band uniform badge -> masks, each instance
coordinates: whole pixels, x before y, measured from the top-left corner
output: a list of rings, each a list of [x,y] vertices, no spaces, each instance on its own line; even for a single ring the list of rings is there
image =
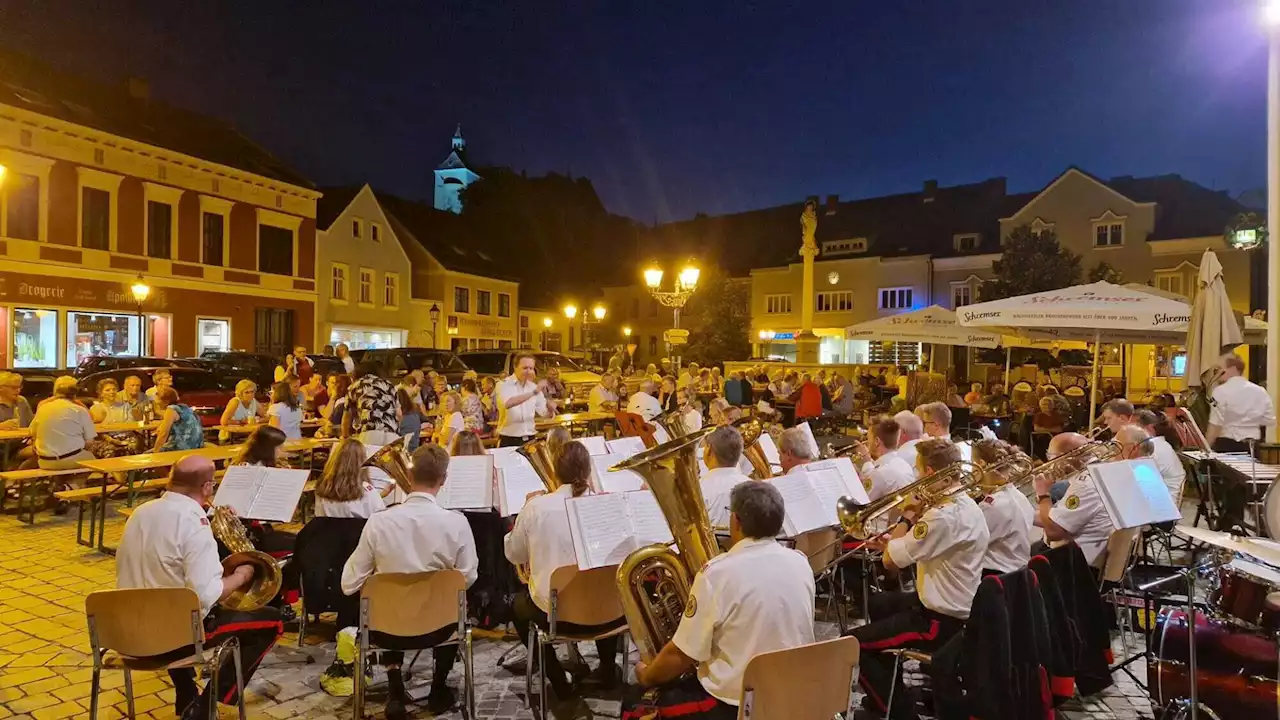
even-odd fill
[[[920,521],[915,524],[913,530],[913,537],[917,540],[922,540],[926,537],[928,530],[927,522]]]
[[[1080,504],[1080,497],[1073,495],[1070,496],[1065,499],[1065,505],[1066,509],[1070,510],[1074,510],[1078,508]]]
[[[690,594],[684,612],[684,617],[691,618],[697,613],[697,607],[696,596]]]

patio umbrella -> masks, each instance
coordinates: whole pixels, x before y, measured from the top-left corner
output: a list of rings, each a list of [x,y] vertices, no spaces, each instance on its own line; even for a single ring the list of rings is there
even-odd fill
[[[1213,365],[1224,350],[1243,343],[1243,334],[1230,305],[1222,275],[1223,269],[1213,250],[1206,250],[1203,254],[1198,276],[1198,292],[1193,305],[1185,343],[1187,352],[1186,365],[1186,378],[1188,386],[1199,386],[1201,382],[1200,376],[1204,370]]]
[[[936,304],[919,310],[887,316],[848,326],[845,331],[847,339],[857,339],[899,342],[922,342],[934,344],[957,345],[985,348],[994,348],[1001,345],[1001,333],[965,327],[958,322],[956,312]]]

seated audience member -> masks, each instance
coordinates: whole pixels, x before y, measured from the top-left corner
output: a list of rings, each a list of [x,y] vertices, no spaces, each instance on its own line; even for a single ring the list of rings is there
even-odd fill
[[[842,417],[847,417],[853,413],[857,391],[849,379],[837,372],[834,376],[835,390],[831,399],[833,412]]]
[[[449,457],[442,447],[426,443],[414,453],[411,466],[412,491],[405,502],[381,512],[373,513],[367,522],[356,549],[345,565],[342,577],[342,590],[347,595],[355,595],[374,573],[414,573],[456,569],[463,575],[467,587],[476,582],[478,566],[476,546],[468,521],[461,514],[444,509],[437,503],[437,496],[446,481]],[[380,651],[381,664],[386,668],[389,693],[385,714],[388,719],[398,720],[406,717],[405,704],[409,701],[401,669],[403,650],[434,645],[434,664],[427,706],[433,714],[443,714],[455,704],[455,696],[446,681],[459,652],[456,645],[440,645],[456,631],[456,622],[451,623],[421,636],[406,638],[370,632],[370,640],[386,650]]]
[[[85,447],[97,436],[93,421],[88,410],[75,399],[78,391],[76,378],[69,376],[61,376],[54,381],[52,397],[40,404],[29,425],[39,469],[49,470],[75,469],[81,461],[94,459],[94,455]]]
[[[605,373],[600,379],[599,383],[590,391],[588,405],[588,412],[615,412],[618,408],[618,397],[614,390],[617,380],[611,373]]]
[[[153,404],[162,421],[156,432],[156,441],[152,452],[158,452],[199,449],[204,445],[202,424],[199,418],[189,406],[180,402],[177,391],[170,387],[163,387],[156,393]]]
[[[947,389],[945,403],[952,409],[968,407],[961,396],[958,391],[958,386],[954,383],[949,383]]]
[[[341,441],[334,449],[325,465],[322,475],[315,488],[315,517],[368,518],[386,508],[380,493],[367,480],[367,470],[364,466],[365,454],[363,444],[349,438]]]
[[[1045,541],[1055,547],[1074,541],[1079,546],[1088,562],[1094,563],[1105,548],[1113,528],[1090,474],[1081,461],[1077,466],[1074,473],[1068,480],[1063,498],[1055,503],[1050,496],[1053,486],[1052,478],[1042,475],[1037,475],[1034,481],[1037,503],[1036,526],[1043,528]],[[1047,455],[1050,461],[1085,444],[1088,439],[1077,433],[1062,433],[1052,438]]]
[[[441,396],[440,411],[435,431],[433,435],[433,441],[442,448],[448,448],[454,435],[465,430],[465,422],[460,411],[460,397],[456,392],[448,391]]]
[[[1063,432],[1069,417],[1069,409],[1065,414],[1059,404],[1058,399],[1064,405],[1067,401],[1060,394],[1042,397],[1038,402],[1039,410],[1033,417],[1033,431],[1039,433],[1057,434]]]
[[[663,409],[658,400],[653,395],[654,387],[652,381],[646,380],[641,383],[640,391],[631,396],[626,409],[627,413],[638,414],[647,422],[651,421],[663,413]],[[672,409],[675,408],[674,392],[672,398]]]
[[[965,404],[971,406],[981,404],[984,399],[982,383],[976,382],[971,384],[969,392],[965,394],[964,398]]]
[[[296,394],[288,383],[282,381],[273,385],[271,398],[272,402],[267,411],[268,421],[271,426],[280,429],[288,439],[295,440],[301,438],[301,425],[303,417],[302,406]]]
[[[263,420],[264,410],[260,406],[256,398],[257,386],[252,380],[242,379],[235,385],[235,395],[229,399],[220,419],[220,426],[241,426],[259,423]],[[220,441],[227,442],[231,439],[231,434],[225,429],[220,431],[219,436]]]
[[[786,514],[780,492],[768,482],[746,482],[734,487],[730,495],[730,531],[732,548],[703,567],[694,579],[683,615],[673,637],[651,662],[636,665],[636,678],[640,686],[657,691],[643,700],[638,689],[629,688],[623,699],[623,718],[633,718],[656,712],[658,717],[679,717],[694,720],[735,720],[743,694],[743,676],[750,659],[760,654],[814,643],[814,579],[807,558],[797,551],[783,547],[776,540]]]
[[[29,427],[33,416],[33,412],[27,399],[21,395],[23,380],[22,376],[17,373],[6,371],[0,371],[0,430],[11,430]]]
[[[873,425],[867,435],[869,448],[861,448],[856,457],[863,484],[871,500],[874,501],[909,485],[916,480],[912,467],[896,452],[901,435],[901,429],[897,421],[891,418],[884,418]]]
[[[693,432],[701,429],[703,422],[702,414],[699,409],[695,406],[691,400],[691,392],[686,389],[678,391],[677,395],[678,401],[678,411],[688,432]],[[723,398],[716,398],[716,400],[723,400]],[[724,404],[728,406],[727,399]]]

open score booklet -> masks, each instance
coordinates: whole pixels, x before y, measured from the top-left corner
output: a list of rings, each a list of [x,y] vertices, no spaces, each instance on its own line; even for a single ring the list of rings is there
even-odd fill
[[[669,544],[674,541],[670,529],[654,495],[646,490],[587,495],[566,500],[570,528],[579,569],[585,570],[619,564],[634,550],[655,543]]]
[[[246,465],[235,465],[228,467],[215,495],[214,506],[229,506],[240,519],[287,523],[291,521],[302,492],[311,472],[305,469],[274,468]]]

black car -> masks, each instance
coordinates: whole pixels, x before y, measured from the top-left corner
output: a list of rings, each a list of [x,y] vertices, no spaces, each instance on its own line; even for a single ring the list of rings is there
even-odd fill
[[[83,359],[77,367],[70,372],[73,377],[80,378],[95,373],[118,369],[153,367],[193,367],[192,363],[186,360],[178,359],[142,356],[126,356],[92,355]]]
[[[126,378],[136,375],[141,379],[143,393],[154,385],[153,377],[155,372],[162,369],[169,371],[180,402],[191,407],[204,426],[217,425],[228,402],[233,398],[236,379],[219,377],[216,373],[204,369],[184,367],[144,367],[118,369],[90,374],[79,379],[77,393],[78,399],[90,406],[96,400],[98,382],[106,378],[114,379],[121,389]]]
[[[249,379],[256,383],[260,389],[269,390],[274,380],[274,370],[280,360],[274,356],[266,353],[256,353],[244,351],[204,351],[199,358],[191,360],[192,363],[211,371],[223,379],[231,381],[232,385],[240,379]]]
[[[357,364],[367,361],[377,362],[381,368],[381,374],[388,379],[398,379],[414,369],[433,370],[445,377],[449,385],[458,385],[469,368],[451,351],[447,350],[423,348],[392,348],[390,349],[365,349],[352,351],[351,355]]]

